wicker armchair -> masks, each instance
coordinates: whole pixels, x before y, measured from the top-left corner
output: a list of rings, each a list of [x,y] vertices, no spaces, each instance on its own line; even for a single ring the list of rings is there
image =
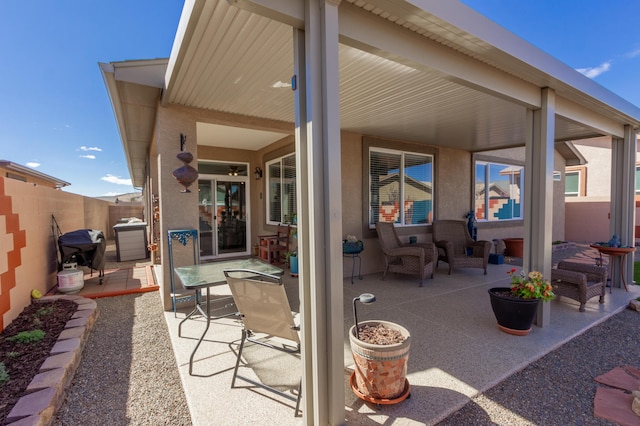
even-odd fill
[[[423,287],[423,281],[429,274],[433,279],[433,261],[437,253],[434,243],[420,244],[402,244],[398,237],[393,223],[377,222],[376,227],[379,241],[384,255],[385,264],[385,268],[382,279],[385,279],[387,272],[418,275],[420,279],[419,287]]]
[[[557,269],[552,269],[551,274],[551,282],[555,296],[564,296],[575,300],[580,303],[579,311],[584,312],[586,303],[591,297],[599,296],[599,304],[604,303],[605,290],[605,286],[607,279],[607,269],[604,267],[576,262],[562,261],[558,264]]]
[[[432,226],[434,242],[438,248],[438,258],[436,264],[436,268],[440,260],[449,263],[449,276],[455,268],[480,268],[484,269],[484,274],[487,275],[487,266],[492,243],[488,241],[475,241],[470,237],[466,222],[462,220],[435,220]]]

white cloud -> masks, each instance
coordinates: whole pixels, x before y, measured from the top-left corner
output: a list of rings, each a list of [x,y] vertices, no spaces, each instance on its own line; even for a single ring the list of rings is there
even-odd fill
[[[634,58],[640,55],[640,49],[636,49],[636,50],[629,52],[625,55],[628,58]]]
[[[120,185],[132,185],[132,183],[131,179],[124,179],[114,176],[110,174],[106,174],[108,175],[102,177],[101,180],[111,183],[117,184]]]
[[[26,164],[28,167],[35,168],[39,167],[41,164],[37,162],[27,162]]]
[[[97,147],[91,147],[81,146],[80,149],[82,151],[96,151],[101,152],[102,150],[101,148]]]
[[[79,157],[82,158],[92,159],[92,160],[96,158],[96,156],[94,155],[83,155]]]
[[[117,196],[121,194],[119,193],[113,192],[110,192],[100,195],[104,197],[108,197]]]
[[[594,78],[610,70],[611,66],[611,61],[607,61],[596,67],[582,68],[575,69],[589,78]]]

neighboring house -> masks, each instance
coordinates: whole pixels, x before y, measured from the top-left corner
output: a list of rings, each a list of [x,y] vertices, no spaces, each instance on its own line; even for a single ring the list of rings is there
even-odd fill
[[[585,158],[585,164],[566,167],[564,174],[566,213],[566,239],[570,241],[589,242],[608,241],[611,237],[609,214],[611,209],[610,202],[611,198],[612,142],[610,137],[600,137],[574,141],[575,146]],[[636,206],[640,206],[640,163],[636,159],[635,170],[635,194]],[[638,211],[636,213],[635,239],[640,238],[640,230],[637,224]]]
[[[69,183],[64,181],[37,171],[31,168],[6,160],[0,160],[0,174],[5,177],[36,185],[40,185],[56,189],[60,189],[67,186],[72,185]]]
[[[579,154],[565,141],[604,136],[612,137],[616,168],[612,173],[617,181],[634,182],[628,152],[635,152],[635,133],[640,126],[640,109],[456,1],[436,2],[394,0],[376,1],[252,1],[194,0],[185,4],[170,58],[100,64],[116,117],[134,185],[143,188],[147,208],[158,213],[149,233],[160,243],[164,308],[170,310],[167,234],[171,229],[200,228],[201,255],[210,259],[249,254],[259,235],[273,232],[277,223],[297,222],[301,299],[306,381],[304,415],[318,424],[338,424],[344,422],[343,320],[343,261],[341,240],[350,233],[364,240],[363,273],[380,272],[383,264],[374,225],[380,219],[394,221],[403,240],[415,234],[419,241],[431,241],[431,221],[439,219],[463,219],[471,209],[479,213],[478,232],[480,240],[516,236],[525,238],[524,267],[550,272],[552,239],[564,239],[564,187],[552,172],[582,162]],[[628,213],[633,210],[633,194],[621,187],[612,192],[612,223],[625,244],[632,236]],[[189,151],[200,176],[189,193],[175,180],[174,171],[185,165],[175,157],[182,150]],[[548,305],[538,314],[538,325],[548,324]],[[187,256],[176,260],[176,267],[194,260]]]

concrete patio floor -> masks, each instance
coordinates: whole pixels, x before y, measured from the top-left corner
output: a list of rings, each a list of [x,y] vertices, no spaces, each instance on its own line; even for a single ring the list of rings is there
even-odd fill
[[[449,277],[445,263],[437,269],[433,280],[427,280],[421,289],[414,278],[390,275],[382,282],[381,273],[367,275],[351,284],[351,277],[344,278],[344,335],[338,337],[343,340],[345,373],[345,407],[347,423],[357,425],[382,424],[387,425],[434,424],[460,408],[472,398],[576,336],[625,308],[630,300],[640,296],[640,286],[631,285],[629,292],[614,287],[611,295],[608,288],[603,306],[594,298],[588,302],[584,313],[578,312],[578,303],[569,299],[551,300],[551,323],[547,328],[534,327],[528,336],[512,336],[499,331],[492,312],[487,292],[489,288],[508,284],[506,273],[513,265],[489,265],[488,276],[476,269],[459,269]],[[222,422],[227,425],[264,424],[302,424],[302,417],[294,417],[293,402],[244,382],[237,382],[234,390],[230,387],[242,325],[233,317],[213,321],[194,358],[193,376],[188,375],[189,357],[205,326],[203,318],[189,319],[183,326],[182,338],[178,336],[178,325],[186,313],[182,311],[175,316],[171,311],[165,314],[182,382],[194,425],[207,425]],[[348,386],[352,362],[347,333],[352,324],[352,298],[366,292],[376,294],[377,302],[371,305],[358,305],[358,320],[381,319],[396,322],[408,328],[413,336],[407,376],[411,386],[411,397],[397,405],[384,405],[378,408],[357,398]],[[265,383],[291,389],[296,388],[301,372],[300,360],[253,345],[245,350],[244,358],[253,365],[242,369],[243,374],[257,378]],[[298,309],[297,280],[286,274],[285,282],[293,310]],[[525,418],[527,413],[518,413]]]

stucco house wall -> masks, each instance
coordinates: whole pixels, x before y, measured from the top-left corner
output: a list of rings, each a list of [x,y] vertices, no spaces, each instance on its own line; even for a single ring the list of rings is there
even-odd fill
[[[589,243],[601,241],[608,241],[611,237],[610,227],[611,171],[611,140],[608,136],[575,141],[574,144],[585,158],[587,162],[581,169],[584,173],[583,192],[578,196],[569,196],[565,197],[566,213],[566,238],[570,241]],[[638,229],[638,208],[636,208],[636,238],[640,233]],[[577,169],[574,167],[567,167],[567,171]],[[638,195],[636,195],[636,207],[638,206]]]
[[[611,141],[609,137],[601,137],[575,141],[573,142],[576,147],[587,160],[586,169],[586,195],[578,197],[567,197],[567,202],[572,202],[572,199],[581,198],[583,203],[585,200],[592,201],[607,201],[610,199],[611,187]]]
[[[565,204],[566,216],[566,237],[567,241],[582,243],[589,243],[609,241],[612,237],[609,233],[610,219],[610,201],[595,201],[576,199]]]
[[[586,165],[579,167],[568,167],[566,171],[580,169],[584,176],[580,184],[580,196],[565,196],[565,206],[566,218],[565,222],[566,232],[565,236],[568,241],[585,242],[609,241],[610,237],[610,217],[611,171],[611,140],[608,136],[575,141],[573,143],[586,160]],[[563,173],[563,188],[565,175]]]
[[[368,136],[353,132],[341,131],[342,174],[343,236],[355,235],[365,243],[365,251],[362,256],[362,274],[380,272],[384,263],[375,232],[367,227],[364,211],[368,195],[364,190],[363,161],[364,139]],[[200,161],[212,160],[249,163],[250,232],[249,246],[257,244],[259,235],[269,234],[275,232],[275,227],[266,223],[266,178],[265,163],[274,158],[295,152],[295,137],[290,135],[257,151],[251,151],[200,145],[194,149],[192,144],[187,148]],[[473,207],[474,155],[467,151],[434,145],[435,159],[434,218],[465,220],[466,213]],[[196,129],[198,121],[220,123],[219,114],[190,108],[170,106],[161,108],[163,117],[179,116],[169,119],[169,123],[180,123],[177,127]],[[478,238],[488,240],[523,236],[523,220],[498,222],[478,222]],[[564,182],[554,182],[554,209],[553,240],[564,240]],[[521,147],[476,154],[481,156],[524,163],[525,150]],[[193,211],[197,213],[197,196],[192,200],[173,187],[169,192],[164,192],[160,198],[174,199],[166,203],[180,204],[182,208],[173,214],[177,214],[192,205]],[[409,235],[417,236],[419,242],[432,240],[430,226],[398,228],[400,239],[408,241]],[[172,160],[179,151],[177,137],[174,142],[170,142],[164,155],[178,167],[181,163]],[[249,120],[227,118],[223,124],[238,126],[252,125]],[[556,152],[554,170],[564,170],[564,158]],[[181,259],[175,259],[175,265],[192,262],[191,253],[187,250]],[[158,161],[151,161],[155,166],[150,169],[152,182],[161,181],[163,177],[152,176],[160,167]],[[344,276],[351,275],[351,258],[345,258],[343,266]],[[261,167],[265,173],[260,180],[253,179],[252,172],[256,167]],[[407,147],[425,147],[425,145],[404,141],[389,141]],[[149,153],[159,152],[158,143],[154,140]],[[189,136],[191,143],[197,143],[197,131],[195,137]],[[298,242],[292,238],[292,250]],[[166,238],[166,230],[158,234]],[[176,127],[173,132],[178,134],[180,130]],[[281,128],[274,127],[273,131],[281,131]],[[158,191],[158,187],[153,185],[153,191]],[[160,151],[156,158],[163,157]],[[158,124],[157,128],[168,126]],[[196,159],[191,164],[196,167]]]

